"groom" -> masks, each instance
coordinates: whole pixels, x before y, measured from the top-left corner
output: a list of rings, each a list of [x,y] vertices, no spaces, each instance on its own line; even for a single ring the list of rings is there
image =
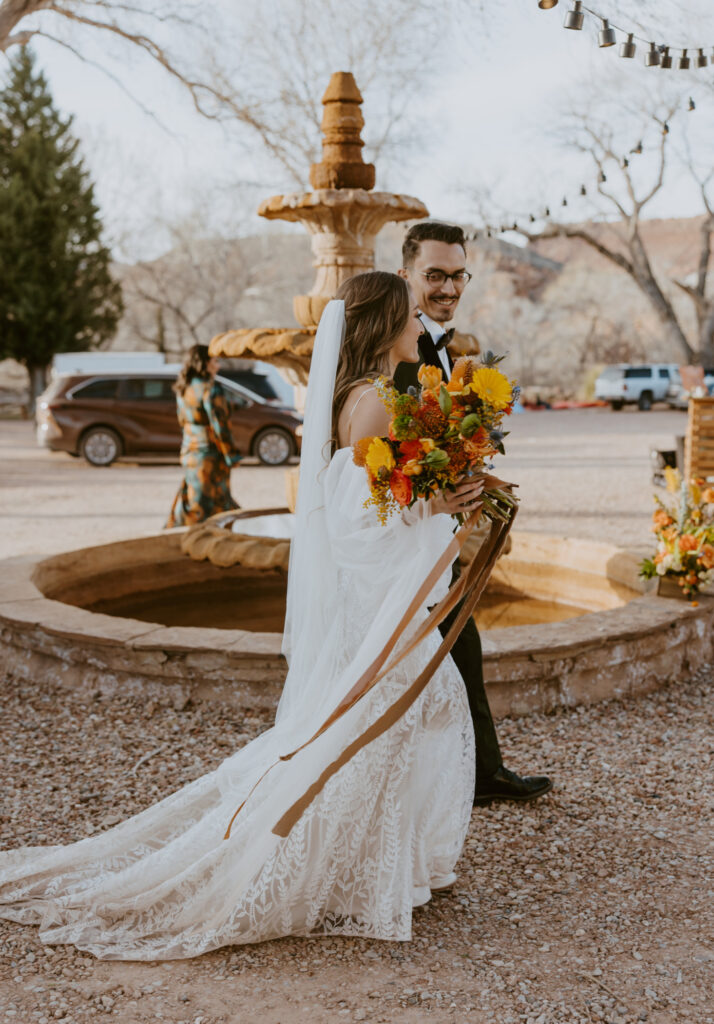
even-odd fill
[[[408,231],[402,247],[403,267],[397,272],[408,282],[417,303],[425,330],[419,340],[421,364],[399,364],[394,381],[401,392],[417,383],[418,366],[423,363],[441,368],[446,380],[451,376],[452,362],[446,347],[454,331],[447,332],[443,325],[452,320],[464,289],[471,277],[465,267],[465,235],[460,227],[437,222],[418,223]],[[451,655],[465,682],[476,737],[476,786],[474,804],[486,803],[493,799],[532,800],[548,792],[553,786],[546,776],[520,776],[503,765],[499,744],[484,687],[481,644],[475,623],[471,618],[452,648]],[[459,604],[439,627],[444,636],[459,611]]]

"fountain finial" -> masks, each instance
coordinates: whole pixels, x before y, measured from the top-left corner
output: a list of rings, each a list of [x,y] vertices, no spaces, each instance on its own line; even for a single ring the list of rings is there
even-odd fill
[[[352,188],[371,190],[375,183],[375,165],[364,163],[361,152],[364,144],[360,134],[365,123],[361,110],[363,98],[351,72],[334,72],[322,99],[324,110],[321,126],[323,134],[323,160],[311,166],[310,181],[314,189],[329,189]]]
[[[293,372],[306,383],[316,328],[323,310],[344,281],[355,275],[374,269],[376,235],[386,223],[418,219],[428,216],[428,210],[420,200],[406,195],[372,191],[375,183],[375,166],[363,162],[361,131],[365,123],[361,111],[362,96],[351,72],[335,72],[331,77],[323,99],[323,160],[311,167],[310,178],[314,191],[273,196],[260,204],[258,212],[262,218],[300,222],[311,235],[316,277],[309,294],[294,296],[293,308],[300,328],[245,328],[217,335],[211,342],[211,355],[268,360]]]

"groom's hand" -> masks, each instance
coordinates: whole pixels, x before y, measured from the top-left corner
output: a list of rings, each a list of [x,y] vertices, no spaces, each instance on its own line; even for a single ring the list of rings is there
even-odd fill
[[[432,499],[432,508],[435,513],[444,513],[452,515],[465,514],[476,511],[480,504],[479,499],[484,487],[484,481],[482,477],[474,477],[470,478],[463,478],[456,486],[453,492],[443,492]]]

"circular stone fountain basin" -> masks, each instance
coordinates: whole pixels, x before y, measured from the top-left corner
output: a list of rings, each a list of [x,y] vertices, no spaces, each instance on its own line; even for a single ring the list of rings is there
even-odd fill
[[[284,568],[261,569],[237,565],[224,568],[186,556],[181,549],[182,531],[171,532],[42,558],[8,560],[0,565],[0,653],[6,670],[29,680],[48,676],[65,685],[95,691],[167,696],[180,704],[191,698],[223,697],[246,706],[275,706],[287,668],[280,649],[286,578]],[[639,556],[604,544],[516,532],[511,553],[499,560],[490,582],[488,598],[481,609],[485,672],[490,703],[496,715],[518,714],[646,691],[682,677],[714,656],[714,598],[701,597],[698,607],[644,593],[636,572]],[[256,520],[253,533],[266,528]]]

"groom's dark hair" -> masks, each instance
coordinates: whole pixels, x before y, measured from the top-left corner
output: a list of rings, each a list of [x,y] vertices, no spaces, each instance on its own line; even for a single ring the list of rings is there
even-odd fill
[[[419,252],[420,244],[425,241],[438,241],[450,244],[459,244],[466,252],[466,240],[464,232],[460,226],[434,221],[416,223],[407,231],[402,247],[402,265],[406,268],[412,265]]]

